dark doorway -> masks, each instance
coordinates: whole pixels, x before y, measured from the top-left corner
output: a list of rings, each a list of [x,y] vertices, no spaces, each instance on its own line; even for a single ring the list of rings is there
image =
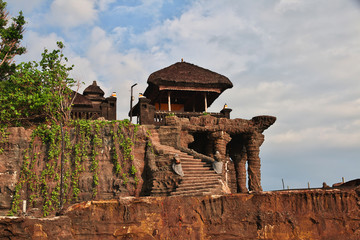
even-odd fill
[[[201,153],[205,155],[207,155],[209,154],[208,149],[210,149],[211,148],[209,140],[207,136],[207,133],[199,132],[194,132],[192,134],[194,138],[194,142],[190,143],[188,146],[189,148],[194,150],[199,153]]]

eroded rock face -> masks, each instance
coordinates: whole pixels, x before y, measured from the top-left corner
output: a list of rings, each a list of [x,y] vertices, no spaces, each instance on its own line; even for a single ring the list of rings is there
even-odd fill
[[[349,190],[316,190],[273,192],[250,194],[240,194],[217,196],[189,197],[160,197],[122,198],[115,200],[85,202],[71,206],[62,217],[47,219],[31,219],[27,218],[13,219],[0,219],[0,236],[15,239],[165,239],[254,239],[276,240],[299,239],[324,240],[332,239],[343,240],[355,240],[360,238],[360,221],[359,194],[353,189]]]

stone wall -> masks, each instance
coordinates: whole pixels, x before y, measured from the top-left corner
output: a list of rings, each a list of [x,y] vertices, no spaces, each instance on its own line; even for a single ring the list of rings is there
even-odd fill
[[[77,153],[73,148],[80,139],[77,132],[76,134],[73,129],[68,131],[72,132],[70,139],[72,150],[66,150],[69,155],[69,163],[66,163],[64,173],[68,172],[67,180],[68,190],[65,194],[64,198],[68,199],[67,204],[83,201],[98,199],[110,199],[120,196],[139,196],[144,182],[142,177],[144,169],[144,164],[146,141],[146,130],[141,125],[136,135],[136,139],[132,148],[133,162],[129,159],[123,162],[124,158],[121,154],[121,147],[117,145],[118,161],[122,168],[121,172],[117,174],[114,171],[113,154],[114,156],[114,139],[111,133],[114,126],[108,121],[99,134],[102,144],[95,149],[89,144],[85,152]],[[8,128],[9,137],[0,147],[4,148],[4,152],[0,156],[0,215],[6,215],[11,207],[11,203],[14,197],[15,188],[19,180],[21,170],[22,171],[24,159],[29,156],[24,154],[28,151],[33,129],[20,128]],[[57,156],[55,160],[48,159],[49,153],[49,144],[44,144],[40,141],[36,139],[36,144],[33,144],[32,150],[38,158],[30,157],[30,161],[34,161],[33,167],[29,170],[28,174],[32,174],[38,179],[37,183],[30,186],[34,181],[34,176],[29,184],[25,179],[20,192],[20,206],[23,200],[28,200],[28,210],[35,209],[34,215],[39,215],[45,201],[39,192],[39,188],[43,189],[41,182],[42,175],[47,168],[50,169],[47,165],[54,166],[55,174],[60,175],[60,164],[61,156]],[[78,182],[79,192],[77,199],[72,198],[73,191],[71,179],[75,169],[74,161],[74,157],[85,154],[80,165]],[[94,171],[92,171],[93,159],[93,150],[97,154],[95,158],[98,163],[97,173],[98,179],[97,193],[94,197]],[[50,195],[57,185],[60,179],[47,176],[46,180],[49,190]],[[31,188],[35,188],[38,193],[33,195],[35,200],[33,204],[29,205],[29,199],[31,195]],[[136,173],[132,174],[130,169],[133,165],[136,169]],[[90,142],[94,140],[89,139]]]

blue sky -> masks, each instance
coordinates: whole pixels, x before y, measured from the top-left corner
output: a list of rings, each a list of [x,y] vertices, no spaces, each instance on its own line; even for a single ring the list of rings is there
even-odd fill
[[[96,79],[107,95],[114,91],[118,94],[118,119],[127,118],[131,84],[138,83],[134,92],[143,92],[147,86],[146,81],[151,73],[183,59],[189,62],[227,76],[234,84],[233,88],[224,92],[209,110],[217,113],[226,102],[233,110],[232,117],[249,119],[257,115],[272,115],[278,118],[277,122],[265,132],[265,142],[261,148],[262,170],[262,185],[265,190],[282,188],[281,178],[291,188],[307,187],[307,181],[314,187],[321,186],[324,180],[330,185],[344,178],[348,180],[359,178],[360,161],[360,5],[358,0],[260,0],[253,1],[239,0],[135,0],[131,1],[101,0],[9,0],[7,6],[13,16],[23,9],[27,22],[23,44],[28,50],[26,55],[19,57],[16,61],[38,60],[44,48],[54,48],[59,40],[64,41],[66,48],[65,53],[75,66],[72,76],[87,85]]]

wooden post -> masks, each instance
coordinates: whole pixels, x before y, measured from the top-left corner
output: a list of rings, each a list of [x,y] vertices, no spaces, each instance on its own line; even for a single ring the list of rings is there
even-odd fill
[[[171,112],[171,104],[170,95],[170,91],[168,91],[168,111]]]
[[[28,201],[24,200],[23,201],[22,209],[23,213],[26,213],[27,207],[27,202]]]
[[[204,99],[205,103],[204,101],[205,105],[205,112],[207,112],[207,95],[205,91],[204,95]]]

